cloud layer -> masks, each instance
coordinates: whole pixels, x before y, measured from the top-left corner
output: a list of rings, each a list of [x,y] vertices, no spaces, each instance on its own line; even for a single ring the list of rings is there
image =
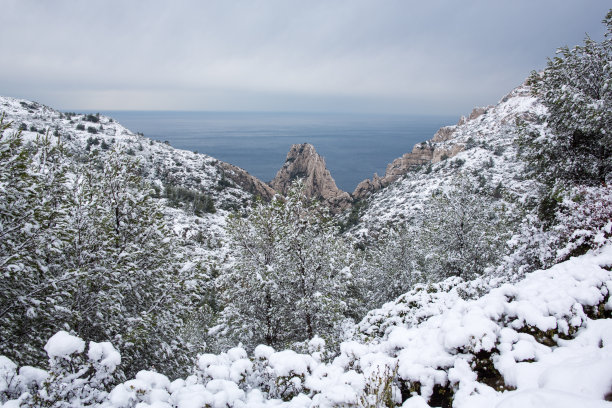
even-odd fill
[[[603,26],[600,22],[609,8],[607,1],[525,1],[501,2],[479,1],[462,2],[452,1],[419,2],[403,0],[267,1],[163,1],[159,0],[101,1],[51,1],[5,0],[0,17],[0,38],[2,61],[0,65],[0,94],[37,100],[58,108],[100,109],[356,111],[406,113],[466,113],[472,106],[493,103],[524,79],[532,69],[540,69],[558,46],[579,44],[587,31],[593,38],[602,38]]]

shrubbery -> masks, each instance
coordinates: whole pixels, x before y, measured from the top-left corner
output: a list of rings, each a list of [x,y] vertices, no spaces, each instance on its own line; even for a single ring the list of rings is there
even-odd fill
[[[0,273],[0,349],[9,357],[26,364],[41,363],[43,341],[59,329],[71,329],[89,341],[113,341],[122,351],[124,363],[120,370],[130,375],[142,368],[157,366],[168,372],[183,372],[192,358],[193,346],[180,337],[188,314],[197,313],[204,303],[197,294],[204,282],[192,280],[200,274],[198,266],[184,269],[175,235],[166,227],[160,205],[151,198],[151,190],[139,175],[139,164],[121,151],[110,150],[102,156],[91,155],[85,165],[70,161],[61,144],[42,137],[26,150],[20,132],[10,132],[9,125],[2,125],[0,136],[0,184],[7,187],[0,190]]]

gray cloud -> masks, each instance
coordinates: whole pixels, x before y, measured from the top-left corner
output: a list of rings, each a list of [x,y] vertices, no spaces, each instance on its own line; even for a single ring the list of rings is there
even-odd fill
[[[5,0],[0,21],[0,41],[2,60],[0,67],[0,94],[29,98],[63,109],[300,110],[371,111],[402,113],[465,113],[473,106],[493,103],[525,79],[531,70],[541,68],[557,46],[580,44],[587,31],[595,39],[603,36],[602,20],[609,6],[606,1],[526,1],[500,2],[480,1],[460,2],[451,0],[426,2],[392,0],[280,1],[115,1],[59,1]]]

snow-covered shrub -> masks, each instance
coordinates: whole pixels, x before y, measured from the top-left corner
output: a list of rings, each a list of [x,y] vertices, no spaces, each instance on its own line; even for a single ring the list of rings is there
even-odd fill
[[[170,399],[171,383],[165,375],[150,371],[143,370],[137,373],[135,378],[119,384],[112,390],[108,396],[108,400],[113,408],[132,408],[136,406],[169,407],[168,403]]]
[[[402,402],[401,398],[400,391],[394,383],[397,375],[397,364],[393,369],[387,366],[381,367],[374,371],[367,380],[363,394],[359,397],[359,407],[368,408],[389,407],[393,407]]]
[[[121,357],[118,351],[108,342],[98,343],[90,342],[87,353],[85,353],[85,341],[64,331],[60,331],[50,338],[45,346],[45,350],[49,357],[49,375],[38,392],[32,395],[29,405],[39,407],[49,407],[58,408],[80,406],[95,406],[106,398],[108,385],[115,380],[113,374],[121,361]]]
[[[570,257],[583,254],[590,250],[597,250],[609,243],[612,236],[612,188],[605,186],[592,187],[584,186],[578,186],[556,193],[554,214],[549,221],[543,221],[534,214],[527,214],[518,228],[517,232],[508,242],[511,252],[504,259],[497,268],[496,275],[508,280],[515,280],[523,277],[525,273],[538,269],[549,267]]]
[[[443,312],[454,305],[459,299],[475,299],[486,293],[492,288],[499,285],[499,279],[485,277],[470,281],[466,281],[458,277],[452,277],[439,282],[424,284],[418,284],[412,289],[391,302],[385,304],[379,308],[370,311],[356,327],[356,337],[364,341],[375,341],[387,335],[394,327],[403,326],[414,326],[430,318]]]
[[[510,228],[493,198],[476,191],[474,187],[464,180],[457,179],[449,188],[436,192],[425,204],[420,222],[417,227],[418,236],[414,241],[414,250],[420,257],[426,279],[436,281],[451,276],[459,276],[465,279],[472,279],[483,274],[496,265],[506,249],[506,241],[509,236]]]
[[[0,356],[0,403],[4,403],[8,400],[17,398],[23,393],[23,385],[18,374],[17,368],[17,364],[16,364],[5,356]]]
[[[45,345],[45,350],[49,358],[49,367],[48,371],[33,367],[25,366],[17,370],[17,365],[5,357],[0,355],[0,402],[22,407],[43,407],[64,408],[97,406],[105,400],[108,395],[107,390],[112,382],[115,381],[114,373],[121,360],[119,352],[108,342],[102,343],[89,342],[88,352],[85,352],[85,341],[64,331],[60,331],[51,337]]]
[[[327,339],[337,334],[347,313],[347,296],[352,276],[351,271],[353,260],[351,249],[347,242],[341,237],[328,212],[321,204],[306,197],[303,184],[298,182],[293,185],[286,198],[277,197],[270,203],[259,202],[246,218],[236,216],[230,219],[228,230],[234,263],[219,278],[224,309],[221,314],[221,323],[229,337],[229,343],[241,342],[250,350],[261,343],[276,347],[285,347],[293,342],[306,340],[318,335]]]
[[[609,242],[612,237],[612,187],[607,186],[601,187],[583,187],[575,188],[571,193],[571,197],[566,197],[560,206],[557,216],[557,223],[553,228],[559,240],[559,248],[556,255],[557,260],[564,260],[571,256],[580,255],[591,249],[599,249]]]

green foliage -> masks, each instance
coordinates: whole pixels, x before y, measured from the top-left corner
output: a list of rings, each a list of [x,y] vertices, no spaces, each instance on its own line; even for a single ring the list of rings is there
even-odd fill
[[[223,175],[222,176],[219,180],[218,179],[217,185],[215,188],[219,191],[221,191],[229,187],[233,187],[235,186],[234,183],[233,183]]]
[[[192,359],[193,346],[181,337],[188,316],[199,313],[206,304],[199,296],[203,282],[193,278],[205,276],[200,267],[183,268],[173,233],[166,227],[161,209],[151,195],[152,190],[139,176],[139,164],[124,153],[112,149],[103,156],[92,155],[84,165],[68,160],[61,144],[51,142],[48,137],[40,137],[31,148],[24,148],[20,132],[10,132],[9,126],[0,122],[0,186],[0,221],[0,299],[0,348],[11,358],[24,364],[40,364],[45,358],[41,351],[45,341],[60,329],[74,331],[87,340],[112,342],[121,348],[125,373],[129,375],[154,365],[172,374],[181,373]]]
[[[524,135],[521,142],[526,148],[524,156],[530,161],[531,174],[540,177],[550,185],[560,181],[572,184],[597,185],[609,182],[612,175],[612,87],[612,9],[603,20],[608,29],[605,38],[600,44],[587,37],[583,45],[570,49],[566,47],[559,49],[555,58],[549,60],[546,69],[539,73],[533,72],[528,81],[534,93],[549,110],[544,119],[548,126],[539,132],[530,132]]]
[[[328,339],[335,333],[345,316],[347,289],[352,261],[350,246],[341,238],[325,208],[305,198],[302,184],[295,184],[290,191],[286,199],[276,198],[269,203],[258,202],[246,218],[235,216],[230,220],[228,232],[230,236],[235,263],[229,271],[220,277],[220,283],[223,289],[223,322],[229,337],[252,347],[260,343],[281,347],[293,342],[307,340],[317,335]]]
[[[200,216],[205,213],[215,213],[216,211],[214,204],[214,200],[208,195],[204,193],[182,187],[166,184],[164,187],[164,197],[169,200],[169,205],[175,207],[181,207],[188,211],[192,212],[196,215]]]
[[[370,376],[367,380],[365,386],[364,393],[360,396],[358,406],[365,408],[396,407],[397,403],[401,401],[401,397],[399,394],[399,390],[394,384],[398,369],[398,364],[392,369],[386,365],[384,368],[378,367]]]
[[[85,129],[85,125],[81,123],[79,123],[78,125],[77,123],[76,129],[82,131],[86,130]]]
[[[365,201],[358,201],[353,204],[349,213],[345,221],[340,223],[340,232],[342,233],[346,231],[359,223],[360,215],[360,211],[361,213],[366,205],[367,205]]]
[[[424,258],[418,251],[420,238],[417,232],[404,226],[399,226],[387,230],[381,233],[375,245],[367,250],[363,273],[365,287],[363,291],[365,295],[365,311],[376,308],[413,288],[415,284],[423,281],[426,277]]]
[[[94,123],[98,123],[99,121],[99,113],[94,115],[93,114],[89,114],[85,115],[83,119],[86,121]]]
[[[483,274],[488,267],[495,266],[505,251],[505,242],[510,236],[510,229],[504,218],[496,208],[492,199],[475,191],[473,187],[463,182],[457,182],[450,190],[440,192],[428,202],[419,227],[420,233],[415,250],[421,253],[421,260],[427,273],[439,279],[449,276],[459,276],[469,280]]]

